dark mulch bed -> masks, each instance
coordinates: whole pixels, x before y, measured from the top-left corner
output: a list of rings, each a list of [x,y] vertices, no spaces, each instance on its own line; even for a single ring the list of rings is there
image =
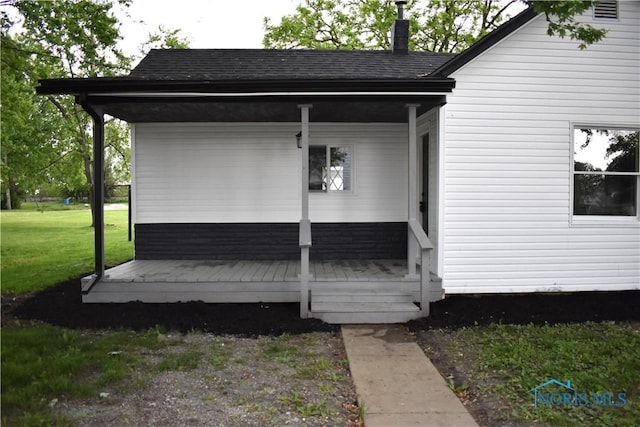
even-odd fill
[[[615,291],[613,292],[589,292],[567,293],[464,296],[451,296],[442,301],[431,303],[430,317],[409,322],[408,327],[412,330],[418,330],[430,327],[444,327],[453,328],[494,323],[513,324],[551,324],[593,321],[640,321],[640,291]]]
[[[8,312],[17,319],[42,321],[55,325],[70,328],[97,329],[123,329],[144,330],[158,326],[163,330],[186,332],[194,330],[219,334],[230,334],[244,336],[295,334],[320,331],[339,331],[339,326],[329,325],[317,319],[299,319],[300,304],[278,304],[264,303],[242,304],[208,304],[201,302],[192,302],[165,304],[133,302],[129,303],[97,304],[83,304],[81,300],[80,279],[74,279],[59,284],[35,294],[21,301],[14,302],[12,308],[3,308],[3,312]],[[12,304],[8,298],[3,297],[3,306]]]
[[[316,319],[299,319],[299,304],[268,304],[264,303],[244,304],[207,304],[200,302],[192,302],[168,304],[135,303],[117,304],[82,304],[79,279],[73,279],[27,297],[2,297],[3,324],[12,317],[24,320],[36,320],[70,328],[101,329],[127,329],[142,330],[158,326],[164,330],[185,331],[196,330],[220,334],[231,334],[244,336],[294,334],[318,331],[337,331],[339,326],[326,324]],[[465,296],[451,296],[442,301],[431,304],[431,315],[427,318],[409,322],[408,327],[413,331],[436,327],[447,327],[451,328],[496,322],[516,324],[534,324],[613,320],[618,321],[640,320],[640,291],[618,292],[587,292],[568,294],[532,294]]]

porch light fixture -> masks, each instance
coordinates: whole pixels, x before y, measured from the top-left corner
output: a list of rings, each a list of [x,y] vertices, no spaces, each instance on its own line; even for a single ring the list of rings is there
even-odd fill
[[[302,147],[302,132],[298,132],[296,135],[296,138],[297,148],[301,149]]]

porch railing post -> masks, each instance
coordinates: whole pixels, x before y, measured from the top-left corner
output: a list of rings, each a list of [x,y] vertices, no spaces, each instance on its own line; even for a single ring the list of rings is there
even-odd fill
[[[309,314],[309,247],[301,247],[301,272],[300,283],[301,287],[300,304],[300,318],[308,318]]]
[[[416,257],[418,249],[417,243],[411,230],[408,228],[408,253],[407,260],[408,270],[407,277],[412,278],[416,277]]]
[[[421,312],[426,316],[429,312],[429,305],[431,288],[430,267],[430,257],[433,246],[417,219],[414,218],[409,220],[408,226],[409,230],[420,249],[420,257],[419,294],[419,299],[421,307]]]
[[[430,297],[429,293],[431,288],[430,283],[430,255],[431,249],[422,249],[421,252],[421,267],[420,278],[420,304],[421,310],[425,316],[429,316],[429,305]]]

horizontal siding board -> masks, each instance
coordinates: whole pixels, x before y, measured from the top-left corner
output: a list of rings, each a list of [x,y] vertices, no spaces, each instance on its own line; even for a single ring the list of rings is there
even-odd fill
[[[508,193],[503,191],[495,192],[490,192],[484,191],[482,192],[459,192],[447,199],[445,206],[461,206],[468,201],[471,203],[478,201],[485,203],[489,203],[492,201],[498,201],[492,206],[496,207],[499,206],[504,207],[506,203],[511,202],[511,206],[517,206],[522,202],[535,201],[539,203],[548,200],[561,200],[568,204],[567,195],[563,192],[545,194],[533,193],[525,193],[521,192],[515,193]]]
[[[146,224],[153,223],[260,222],[297,222],[300,218],[300,151],[296,148],[294,135],[299,131],[299,123],[246,123],[240,124],[210,123],[143,123],[135,125],[136,223]],[[310,194],[311,220],[319,222],[380,222],[407,221],[407,135],[406,124],[329,124],[311,123],[311,144],[348,144],[354,148],[354,191],[337,194]]]
[[[456,84],[453,94],[447,97],[445,139],[444,262],[443,285],[447,293],[514,292],[626,289],[640,289],[640,225],[634,220],[597,226],[571,227],[570,218],[572,123],[640,126],[640,35],[637,24],[640,20],[640,2],[619,2],[621,19],[607,22],[609,30],[604,40],[583,50],[577,49],[577,42],[546,35],[547,21],[540,15],[454,73]],[[580,18],[595,26],[605,25],[587,16]]]

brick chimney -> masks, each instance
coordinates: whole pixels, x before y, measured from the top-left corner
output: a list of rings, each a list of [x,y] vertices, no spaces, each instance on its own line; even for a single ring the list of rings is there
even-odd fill
[[[408,1],[400,0],[395,2],[398,9],[398,16],[391,29],[391,34],[390,41],[392,53],[397,54],[408,54],[409,32],[409,21],[404,19],[404,7]]]

